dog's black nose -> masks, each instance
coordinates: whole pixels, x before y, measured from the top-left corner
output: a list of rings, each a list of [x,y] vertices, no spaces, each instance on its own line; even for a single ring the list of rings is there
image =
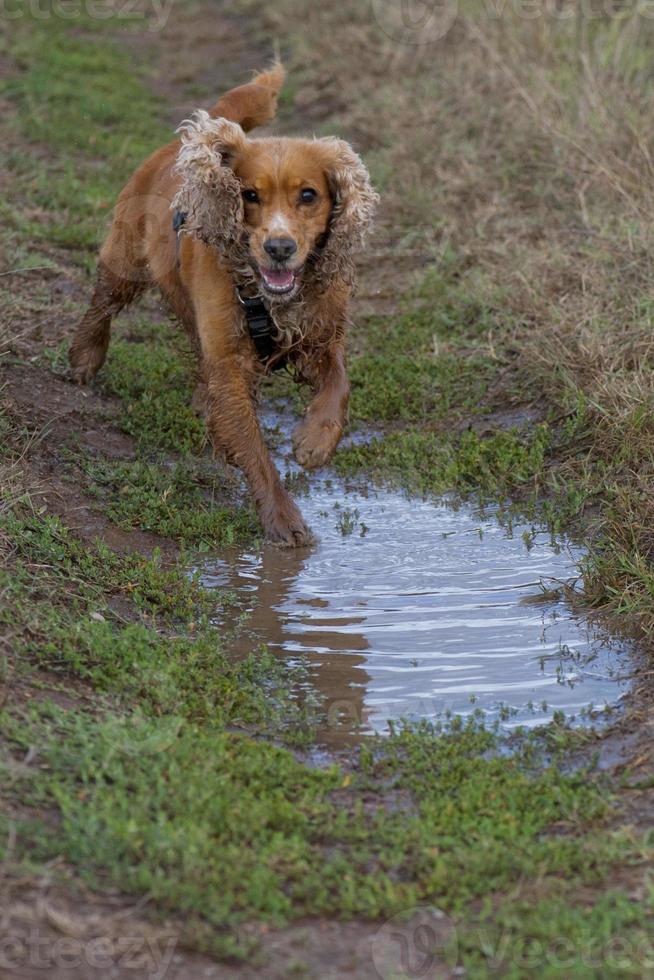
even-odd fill
[[[280,263],[288,260],[297,250],[297,244],[292,238],[270,238],[264,242],[263,247],[266,252],[271,258]]]

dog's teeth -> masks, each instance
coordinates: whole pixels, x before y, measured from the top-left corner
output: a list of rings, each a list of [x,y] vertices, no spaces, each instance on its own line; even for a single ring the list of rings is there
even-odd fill
[[[261,270],[261,275],[266,287],[273,292],[286,292],[293,288],[295,280],[295,274],[289,270],[271,270],[269,271]]]

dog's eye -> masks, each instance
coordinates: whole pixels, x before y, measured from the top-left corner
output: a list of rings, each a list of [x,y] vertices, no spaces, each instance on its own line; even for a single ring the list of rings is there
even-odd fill
[[[243,191],[243,199],[248,203],[254,204],[259,203],[259,197],[256,191],[252,189],[247,189]]]
[[[300,201],[307,204],[313,202],[317,197],[317,193],[314,189],[310,188],[304,188],[300,193]]]

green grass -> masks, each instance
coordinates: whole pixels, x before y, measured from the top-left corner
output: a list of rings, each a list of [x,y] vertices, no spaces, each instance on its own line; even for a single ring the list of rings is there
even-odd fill
[[[485,297],[481,300],[475,292],[477,276],[465,274],[455,255],[448,253],[437,268],[430,270],[416,289],[400,302],[400,310],[392,316],[373,316],[358,324],[353,336],[355,351],[350,367],[352,388],[351,413],[353,419],[374,422],[415,422],[425,425],[447,418],[450,423],[455,418],[477,412],[490,382],[496,374],[497,366],[490,354],[484,351],[488,334],[507,331],[498,314]]]
[[[0,611],[0,630],[13,637],[13,650],[21,669],[46,668],[64,681],[70,676],[91,684],[95,690],[118,699],[126,709],[233,724],[256,724],[261,731],[271,728],[282,737],[305,738],[319,703],[307,695],[301,703],[289,695],[305,679],[301,666],[291,669],[275,661],[265,650],[238,662],[230,662],[223,653],[221,633],[211,619],[222,615],[231,598],[215,590],[206,591],[178,565],[165,567],[160,556],[118,555],[98,541],[93,547],[80,542],[54,517],[24,515],[25,505],[19,502],[0,521],[0,535],[11,541],[15,566],[0,573],[0,586],[6,599]]]
[[[89,493],[101,502],[103,512],[115,525],[128,529],[138,528],[202,550],[214,549],[242,542],[251,542],[261,531],[253,509],[226,504],[227,491],[213,463],[206,465],[203,484],[198,465],[189,459],[169,465],[164,462],[117,462],[104,459],[75,459],[87,476]]]
[[[514,431],[500,432],[483,438],[472,431],[466,431],[459,438],[444,434],[415,431],[394,432],[381,439],[373,439],[368,444],[354,446],[340,452],[336,459],[337,470],[346,475],[363,469],[375,478],[398,485],[415,492],[438,494],[454,491],[479,494],[487,498],[501,499],[527,485],[536,486],[543,475],[550,434],[547,426],[543,425],[521,436]]]
[[[554,882],[564,873],[588,884],[600,882],[615,863],[639,863],[646,854],[628,834],[599,832],[609,814],[607,796],[600,783],[583,772],[564,774],[556,764],[543,767],[541,753],[531,738],[517,744],[511,757],[496,755],[497,737],[472,725],[449,732],[408,732],[363,750],[360,774],[353,779],[337,769],[319,770],[306,767],[286,751],[226,732],[219,724],[199,726],[179,718],[92,718],[45,707],[27,716],[3,719],[11,747],[35,746],[41,761],[38,776],[9,778],[9,792],[57,807],[61,819],[54,835],[39,836],[38,825],[26,828],[19,847],[34,860],[62,853],[83,869],[88,881],[97,886],[98,878],[136,894],[148,894],[162,910],[184,912],[191,932],[213,927],[215,948],[222,951],[239,923],[255,918],[279,924],[308,914],[384,917],[429,900],[457,919],[472,901],[529,881]],[[386,805],[390,794],[407,794],[400,808]],[[645,912],[632,903],[633,918],[642,922]]]
[[[21,562],[24,569],[43,570],[42,582],[49,578],[65,592],[67,585],[78,588],[90,596],[102,594],[128,596],[140,612],[151,614],[156,611],[177,619],[184,618],[194,611],[203,594],[194,581],[189,579],[178,566],[165,566],[157,552],[151,559],[139,554],[119,555],[98,539],[92,547],[83,543],[74,536],[56,516],[23,514],[21,508],[16,512],[3,515],[3,530],[12,543],[12,555]],[[38,575],[34,584],[39,585]]]
[[[11,233],[36,242],[47,241],[82,253],[96,248],[119,188],[132,170],[169,135],[161,120],[163,105],[143,83],[146,64],[139,66],[131,54],[101,37],[102,31],[112,29],[109,21],[92,19],[78,9],[73,28],[70,21],[54,16],[39,20],[29,15],[28,4],[18,0],[11,5],[24,15],[12,20],[9,53],[19,69],[0,84],[0,92],[17,106],[19,113],[14,123],[22,137],[35,145],[48,146],[48,154],[29,156],[6,145],[3,162],[15,180],[17,196],[29,202],[30,209],[17,209],[14,201],[5,200],[0,212]],[[81,35],[86,28],[95,34]],[[43,213],[34,218],[35,208]]]
[[[104,390],[120,398],[123,407],[116,419],[117,426],[135,439],[139,457],[134,461],[116,461],[102,457],[86,458],[73,455],[70,462],[77,464],[73,477],[78,480],[80,468],[84,475],[88,493],[102,503],[102,511],[114,524],[127,529],[138,528],[202,550],[253,541],[261,536],[260,524],[252,508],[237,503],[234,481],[227,476],[223,465],[205,457],[207,448],[204,422],[191,408],[194,379],[190,358],[179,346],[179,335],[165,325],[150,325],[138,328],[139,340],[118,339],[111,345],[107,363],[100,377]],[[164,450],[176,456],[172,462],[161,455]]]
[[[402,301],[403,311],[398,315],[370,318],[356,327],[351,365],[352,391],[351,417],[354,422],[366,421],[386,431],[365,445],[357,445],[337,453],[336,468],[347,475],[363,471],[376,480],[401,486],[413,492],[436,494],[455,492],[501,499],[516,493],[538,493],[543,484],[555,431],[546,423],[506,431],[489,425],[479,434],[469,427],[479,413],[492,413],[493,404],[491,387],[500,371],[512,362],[509,344],[515,329],[514,318],[501,307],[504,298],[493,284],[476,272],[467,271],[464,264],[451,250],[425,275],[416,289]]]
[[[515,980],[536,975],[549,979],[571,977],[580,980],[601,978],[644,977],[652,968],[651,927],[654,905],[650,889],[642,902],[634,902],[620,889],[611,889],[594,904],[570,902],[564,887],[553,887],[549,896],[533,901],[504,901],[494,913],[472,927],[458,931],[459,953],[467,968],[466,975],[475,979],[497,975]]]
[[[124,406],[117,424],[136,439],[140,446],[146,449],[158,448],[176,452],[199,452],[204,446],[206,438],[204,423],[191,409],[194,379],[190,361],[176,349],[174,332],[162,325],[146,339],[132,342],[119,340],[111,345],[106,365],[99,379],[107,391],[121,398]]]

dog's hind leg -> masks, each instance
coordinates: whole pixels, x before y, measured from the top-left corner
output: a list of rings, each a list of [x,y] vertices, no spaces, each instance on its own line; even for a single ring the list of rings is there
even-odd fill
[[[116,278],[101,261],[98,267],[96,283],[89,308],[77,326],[69,351],[69,358],[75,380],[82,384],[91,380],[101,368],[105,360],[110,338],[111,319],[136,298],[144,289],[146,284],[141,281],[130,281]]]
[[[89,308],[75,330],[69,353],[74,378],[81,384],[91,380],[103,365],[109,344],[111,320],[125,307],[138,298],[153,281],[148,261],[148,247],[161,239],[165,244],[172,235],[168,200],[161,195],[142,193],[133,187],[133,179],[122,192],[117,203],[113,223],[99,256],[96,283]]]

